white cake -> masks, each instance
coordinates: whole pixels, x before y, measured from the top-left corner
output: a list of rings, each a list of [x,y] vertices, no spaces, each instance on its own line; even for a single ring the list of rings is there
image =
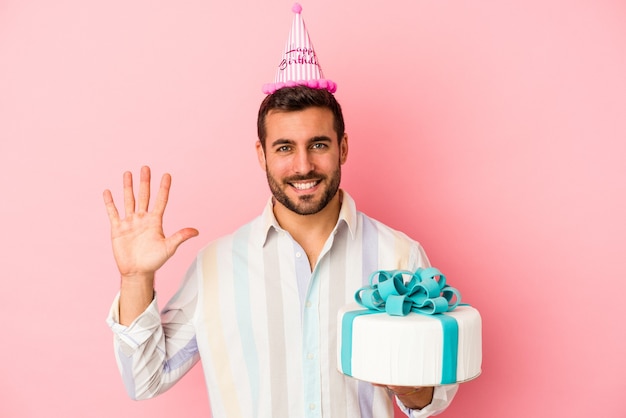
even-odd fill
[[[411,313],[406,316],[394,316],[383,313],[372,313],[353,316],[355,311],[368,312],[361,305],[353,304],[342,308],[338,315],[338,343],[337,358],[339,371],[357,379],[380,384],[404,386],[430,386],[463,382],[477,377],[481,373],[482,350],[482,341],[481,318],[479,312],[470,306],[459,306],[451,312],[433,315]],[[455,342],[454,336],[449,338],[445,349],[448,354],[444,356],[444,334],[441,315],[453,318],[458,325],[458,343],[451,347],[450,341]],[[344,325],[346,332],[352,331],[344,335]],[[457,355],[452,358],[451,353]]]

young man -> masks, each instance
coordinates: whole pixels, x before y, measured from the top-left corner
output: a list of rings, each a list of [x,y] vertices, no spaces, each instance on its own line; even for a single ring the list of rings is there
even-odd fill
[[[280,89],[266,97],[259,110],[257,153],[260,166],[265,171],[272,196],[261,215],[231,234],[205,246],[189,269],[179,290],[159,316],[153,287],[155,271],[167,261],[181,243],[199,233],[188,227],[167,238],[163,235],[162,222],[170,185],[170,176],[164,174],[153,210],[148,212],[150,172],[147,167],[142,168],[137,203],[130,173],[124,175],[125,219],[121,219],[108,190],[103,194],[111,225],[114,254],[121,276],[121,291],[113,304],[108,321],[114,332],[117,359],[129,396],[139,399],[152,397],[168,389],[201,358],[214,417],[393,417],[393,393],[404,411],[412,417],[426,417],[446,409],[456,391],[457,385],[418,388],[377,386],[342,375],[336,368],[337,310],[353,300],[354,291],[363,286],[371,272],[381,269],[416,269],[429,264],[420,244],[357,211],[353,199],[340,188],[341,168],[348,156],[348,142],[340,106],[329,91],[301,86]]]

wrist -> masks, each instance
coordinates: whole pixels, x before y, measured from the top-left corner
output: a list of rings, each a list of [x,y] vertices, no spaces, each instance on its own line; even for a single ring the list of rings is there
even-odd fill
[[[134,273],[121,273],[120,275],[121,283],[124,284],[135,285],[139,285],[152,284],[154,280],[155,276],[155,272],[136,272]]]
[[[154,298],[154,276],[122,276],[121,281],[119,303],[119,314],[120,324],[128,326],[141,314],[145,311],[147,307],[151,304]]]

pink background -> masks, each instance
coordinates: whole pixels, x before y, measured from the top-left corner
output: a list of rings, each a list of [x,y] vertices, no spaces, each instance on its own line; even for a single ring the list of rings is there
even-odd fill
[[[456,400],[443,417],[625,417],[626,334],[623,319],[626,261],[626,4],[619,0],[395,1],[320,0],[304,2],[303,14],[326,75],[340,84],[337,96],[344,106],[352,146],[342,184],[356,199],[360,209],[422,241],[432,261],[484,316],[484,366],[481,378],[463,385]],[[208,400],[199,366],[170,392],[155,400],[135,403],[127,398],[113,358],[111,336],[104,319],[119,284],[108,241],[109,227],[100,194],[109,187],[120,202],[122,171],[150,164],[157,176],[170,171],[175,179],[165,227],[170,232],[187,225],[199,228],[202,236],[186,244],[158,276],[161,303],[171,296],[194,253],[209,240],[230,231],[259,213],[269,193],[254,153],[256,111],[262,98],[261,84],[271,81],[291,23],[291,0],[241,1],[0,1],[0,232],[2,333],[0,387],[0,417],[132,417],[209,416]]]

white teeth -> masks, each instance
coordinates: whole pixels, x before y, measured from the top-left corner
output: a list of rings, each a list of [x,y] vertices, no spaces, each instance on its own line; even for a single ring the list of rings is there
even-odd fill
[[[315,182],[299,183],[292,183],[293,186],[299,190],[304,190],[309,189],[313,187],[318,183],[314,181]]]

